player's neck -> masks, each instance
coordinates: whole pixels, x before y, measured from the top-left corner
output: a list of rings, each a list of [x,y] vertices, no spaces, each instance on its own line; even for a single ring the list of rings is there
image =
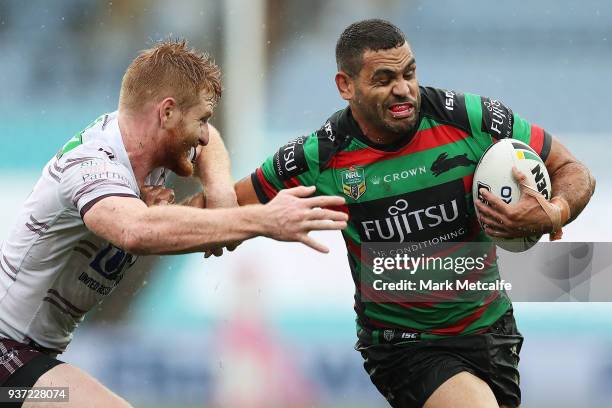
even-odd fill
[[[151,121],[119,111],[118,119],[119,127],[124,145],[133,171],[139,186],[143,187],[145,178],[157,167],[156,162],[157,151],[155,142],[156,138],[155,129],[150,126]]]
[[[368,140],[374,144],[379,145],[390,145],[396,143],[402,136],[401,134],[390,132],[384,129],[379,129],[375,127],[370,125],[364,118],[362,118],[359,112],[357,112],[353,109],[351,113],[353,117],[357,123],[363,134]]]

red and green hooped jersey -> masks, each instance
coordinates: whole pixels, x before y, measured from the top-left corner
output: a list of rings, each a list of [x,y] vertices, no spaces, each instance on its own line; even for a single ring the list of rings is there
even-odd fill
[[[486,242],[490,240],[480,229],[472,202],[472,181],[476,165],[486,149],[498,139],[515,138],[529,144],[545,161],[551,148],[551,136],[540,127],[528,123],[499,101],[468,93],[464,94],[421,86],[421,107],[417,128],[394,145],[376,145],[367,139],[352,116],[350,107],[334,113],[319,130],[291,141],[266,160],[251,176],[259,200],[264,203],[274,197],[279,190],[300,185],[316,186],[318,195],[343,195],[348,202],[343,209],[349,216],[349,226],[343,233],[348,252],[349,263],[356,286],[355,303],[358,325],[369,330],[393,329],[414,332],[433,337],[476,333],[489,326],[505,313],[511,302],[503,291],[474,302],[376,303],[363,301],[359,279],[361,244],[367,242],[424,242],[449,241]],[[391,219],[390,210],[406,214],[401,223]],[[497,264],[486,272],[498,276]]]

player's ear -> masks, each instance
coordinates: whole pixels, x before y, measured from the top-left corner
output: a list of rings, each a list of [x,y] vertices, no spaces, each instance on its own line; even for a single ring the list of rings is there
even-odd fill
[[[180,119],[179,111],[178,106],[175,99],[171,97],[166,97],[159,105],[159,118],[161,127],[165,129],[175,127]]]
[[[335,76],[335,81],[339,92],[341,97],[345,100],[350,101],[354,96],[354,91],[355,89],[353,79],[350,75],[340,70]]]

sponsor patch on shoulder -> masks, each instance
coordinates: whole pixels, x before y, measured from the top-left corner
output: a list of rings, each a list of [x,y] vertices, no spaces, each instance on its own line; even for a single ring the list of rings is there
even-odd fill
[[[307,137],[305,136],[300,136],[279,149],[275,154],[273,159],[275,168],[277,175],[280,179],[285,181],[290,179],[309,170],[308,164],[305,156],[304,147]]]
[[[131,185],[129,178],[124,174],[119,163],[114,161],[110,162],[99,158],[93,158],[78,163],[80,166],[80,174],[83,182],[89,182],[102,179],[120,181],[128,185]]]
[[[481,130],[488,133],[496,139],[512,138],[513,120],[513,111],[499,101],[483,97],[481,98],[482,116],[482,121]]]

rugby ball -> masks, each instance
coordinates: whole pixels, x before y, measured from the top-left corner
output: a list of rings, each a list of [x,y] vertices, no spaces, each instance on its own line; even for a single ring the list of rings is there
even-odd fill
[[[514,139],[502,139],[488,148],[481,158],[475,170],[472,189],[473,199],[485,202],[484,198],[479,193],[479,189],[484,188],[499,197],[508,204],[513,204],[519,201],[521,194],[520,188],[512,174],[512,167],[516,166],[527,178],[527,184],[536,189],[549,201],[552,193],[550,178],[547,170],[539,155],[529,145]],[[496,237],[491,237],[498,247],[514,252],[521,252],[530,248],[539,241],[542,235],[535,235],[526,237],[509,239]],[[478,208],[474,206],[479,220]]]

